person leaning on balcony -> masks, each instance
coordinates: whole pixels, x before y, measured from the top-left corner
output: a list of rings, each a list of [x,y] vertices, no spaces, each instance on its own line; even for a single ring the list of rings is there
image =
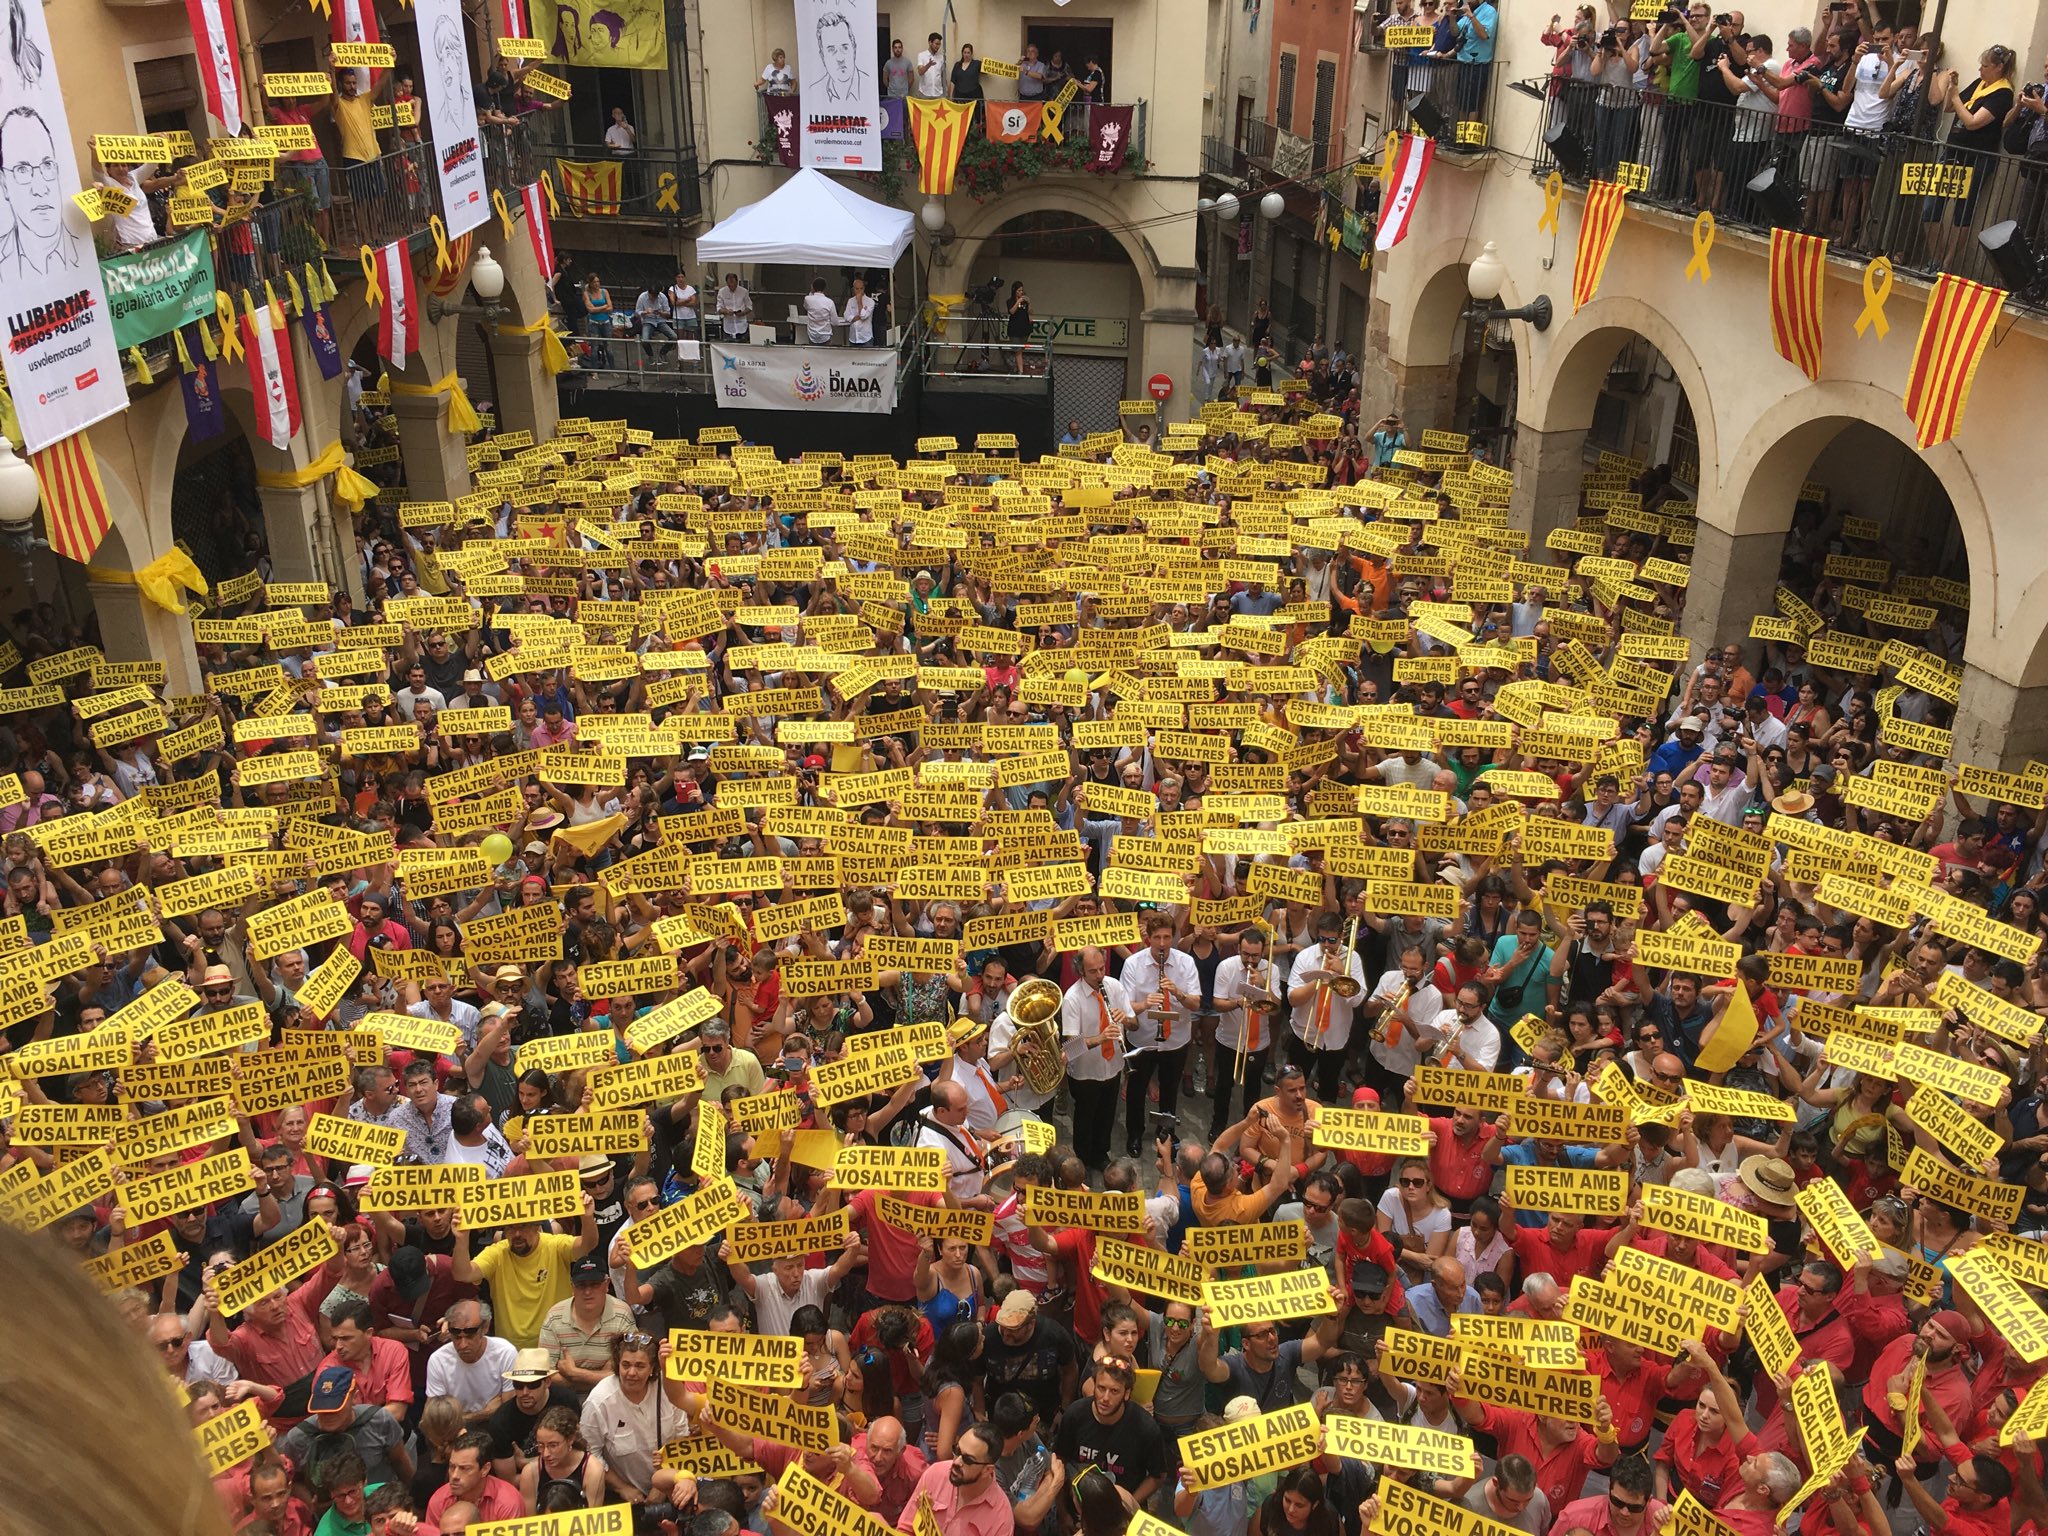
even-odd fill
[[[334,120],[340,143],[346,183],[351,197],[373,195],[381,189],[380,179],[375,177],[374,168],[381,151],[372,116],[372,101],[360,89],[356,69],[342,69],[335,72]]]
[[[115,242],[121,251],[133,251],[154,243],[160,236],[150,201],[151,195],[169,191],[184,182],[184,173],[151,163],[102,164],[97,183],[126,193],[135,205],[126,213],[112,215],[111,222]]]
[[[2007,151],[2019,155],[2022,196],[2020,219],[2022,237],[2030,247],[2038,243],[2044,208],[2048,208],[2048,61],[2044,61],[2042,79],[2025,87],[2006,116],[2004,130]]]
[[[794,89],[794,76],[788,66],[785,51],[779,48],[772,51],[770,63],[763,69],[757,83],[757,92],[763,95],[784,96],[792,93]]]
[[[1047,66],[1040,58],[1036,44],[1027,44],[1018,63],[1018,100],[1023,101],[1042,100],[1046,94],[1045,85]]]
[[[942,34],[936,31],[929,34],[927,49],[919,53],[916,62],[917,71],[915,89],[917,96],[929,99],[941,99],[947,95],[947,64],[944,54],[944,42]]]
[[[1459,0],[1454,16],[1457,33],[1456,58],[1458,66],[1457,106],[1461,118],[1476,119],[1482,114],[1486,102],[1499,25],[1499,13],[1492,0]]]

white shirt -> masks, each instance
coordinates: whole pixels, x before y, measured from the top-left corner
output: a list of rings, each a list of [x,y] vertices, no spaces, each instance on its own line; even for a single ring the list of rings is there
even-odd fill
[[[757,1277],[754,1304],[756,1332],[763,1336],[788,1333],[790,1319],[795,1311],[806,1305],[824,1307],[831,1285],[827,1269],[807,1269],[800,1277],[796,1296],[786,1296],[772,1270]]]
[[[623,154],[632,152],[636,148],[637,132],[630,124],[614,122],[605,131],[605,143],[616,152]]]
[[[1074,983],[1065,994],[1062,1006],[1062,1033],[1069,1076],[1077,1080],[1100,1081],[1114,1080],[1122,1073],[1124,1052],[1120,1044],[1112,1044],[1110,1057],[1105,1061],[1098,1045],[1082,1045],[1083,1038],[1097,1036],[1102,1032],[1103,1006],[1112,1012],[1132,1013],[1128,993],[1117,978],[1104,977],[1100,997],[1085,979]]]
[[[122,250],[138,249],[154,242],[159,235],[142,182],[145,172],[154,174],[158,168],[154,165],[135,165],[120,173],[103,172],[103,181],[119,188],[135,200],[136,205],[130,212],[113,216],[111,223],[116,240]]]
[[[1013,1049],[1019,1028],[1006,1009],[999,1012],[991,1023],[989,1041],[989,1055],[996,1055]],[[1051,1099],[1052,1095],[1039,1093],[1021,1085],[1005,1095],[1011,1109],[1034,1113]],[[1021,1076],[1021,1069],[1013,1062],[1009,1076]]]
[[[1369,1046],[1373,1058],[1398,1077],[1411,1076],[1421,1056],[1415,1021],[1432,1021],[1444,1007],[1442,995],[1432,982],[1426,979],[1416,986],[1400,1009],[1401,1028],[1399,1041],[1376,1040]],[[1385,972],[1371,993],[1372,1001],[1391,1002],[1408,983],[1405,974],[1397,967]]]
[[[672,286],[666,291],[673,318],[694,321],[697,317],[697,291],[692,284],[685,283],[679,286]]]
[[[916,91],[919,96],[930,98],[945,97],[947,90],[947,64],[944,54],[921,51],[917,58],[917,70]]]
[[[627,1397],[616,1376],[608,1376],[591,1391],[582,1408],[581,1427],[585,1441],[621,1479],[644,1491],[651,1487],[656,1453],[665,1439],[688,1436],[687,1416],[666,1401],[662,1381],[652,1380],[642,1401],[636,1405]]]
[[[1499,1057],[1500,1047],[1500,1031],[1483,1012],[1473,1021],[1462,1024],[1456,1007],[1444,1007],[1425,1029],[1422,1050],[1425,1058],[1433,1064],[1443,1055],[1443,1043],[1455,1035],[1457,1044],[1470,1059],[1455,1056],[1445,1065],[1462,1070],[1492,1070]]]
[[[483,1409],[505,1390],[504,1375],[513,1365],[518,1350],[508,1341],[492,1334],[486,1338],[483,1356],[474,1364],[463,1362],[454,1343],[441,1346],[429,1357],[426,1387],[428,1397],[451,1395],[461,1402],[466,1412],[474,1413]]]
[[[1269,1010],[1237,1009],[1219,1012],[1214,1030],[1216,1045],[1235,1051],[1241,1047],[1253,1054],[1265,1049],[1273,1039],[1275,1015]],[[1270,958],[1262,958],[1254,964],[1255,983],[1247,974],[1246,962],[1242,957],[1231,954],[1219,963],[1215,978],[1213,995],[1218,1002],[1250,996],[1280,998],[1280,989],[1275,979]]]
[[[1881,94],[1883,86],[1890,76],[1891,70],[1881,53],[1874,51],[1857,60],[1854,72],[1854,96],[1846,114],[1845,127],[1852,132],[1875,133],[1883,127],[1888,118],[1891,105]]]
[[[841,318],[848,327],[848,339],[850,344],[863,346],[872,344],[874,337],[872,322],[876,303],[872,295],[861,294],[848,296]]]
[[[1701,786],[1706,789],[1700,814],[1733,827],[1741,827],[1744,812],[1751,801],[1752,793],[1744,776],[1738,772],[1731,772],[1726,788],[1717,794],[1705,785],[1704,778]]]
[[[772,63],[763,69],[760,79],[765,94],[776,95],[788,95],[793,88],[794,80],[793,73],[785,66],[777,66]]]
[[[992,1134],[1001,1115],[996,1104],[996,1079],[983,1062],[969,1062],[954,1056],[942,1073],[945,1077],[959,1086],[968,1098],[967,1124],[978,1136],[986,1138]],[[1007,1093],[1004,1097],[1005,1107],[1013,1102]]]
[[[1311,1043],[1315,1018],[1324,997],[1328,999],[1324,1028],[1316,1047],[1325,1051],[1342,1051],[1347,1045],[1358,998],[1346,999],[1319,987],[1302,1002],[1293,1006],[1291,1022],[1294,1034],[1305,1043]],[[1291,985],[1300,985],[1303,972],[1331,969],[1320,947],[1305,952],[1298,957],[1290,979]],[[1341,950],[1336,973],[1350,976],[1363,992],[1367,980],[1361,962],[1355,951]]]
[[[805,296],[802,303],[807,338],[812,344],[821,345],[831,342],[833,327],[838,315],[837,308],[825,293],[813,291]]]
[[[969,1126],[938,1128],[933,1123],[920,1127],[915,1146],[940,1149],[947,1157],[949,1189],[952,1195],[963,1201],[972,1199],[981,1193],[985,1175],[980,1156],[982,1149],[980,1139]]]
[[[1163,971],[1166,986],[1161,985],[1162,969],[1148,946],[1132,955],[1124,964],[1121,980],[1129,996],[1140,1000],[1155,992],[1167,992],[1166,1005],[1162,1011],[1141,1011],[1128,1032],[1127,1043],[1132,1046],[1154,1046],[1168,1050],[1185,1048],[1192,1040],[1192,1013],[1172,995],[1176,991],[1200,998],[1200,978],[1191,956],[1174,948],[1168,950]]]
[[[718,288],[716,306],[722,320],[725,333],[728,337],[744,338],[749,334],[747,317],[752,307],[750,294],[743,284],[735,288],[723,285]]]

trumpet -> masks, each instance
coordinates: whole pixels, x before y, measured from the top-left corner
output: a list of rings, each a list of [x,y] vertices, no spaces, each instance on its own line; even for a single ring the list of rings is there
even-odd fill
[[[1414,992],[1414,983],[1404,979],[1402,987],[1386,1005],[1374,1022],[1370,1031],[1370,1038],[1376,1043],[1387,1043],[1390,1029],[1398,1026],[1393,1016],[1406,1006]]]

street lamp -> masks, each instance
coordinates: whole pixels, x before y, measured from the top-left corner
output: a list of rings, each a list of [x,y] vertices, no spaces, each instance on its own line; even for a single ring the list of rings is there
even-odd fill
[[[486,247],[479,247],[471,267],[468,284],[482,302],[475,304],[452,301],[430,293],[427,300],[427,315],[432,324],[451,317],[465,317],[493,323],[507,313],[507,307],[498,302],[504,293],[506,278],[504,270]]]
[[[1270,191],[1261,198],[1259,205],[1259,213],[1269,221],[1278,219],[1285,210],[1285,199],[1279,191]]]
[[[1235,193],[1225,192],[1214,201],[1213,210],[1220,219],[1227,222],[1237,218],[1239,211],[1239,201]]]
[[[0,537],[23,540],[31,534],[40,497],[40,485],[32,467],[16,455],[10,441],[0,435]]]
[[[1490,307],[1497,301],[1505,285],[1507,271],[1494,243],[1489,240],[1467,269],[1468,293],[1478,307],[1465,311],[1464,319],[1483,319],[1488,322],[1526,320],[1539,332],[1547,330],[1553,316],[1552,302],[1547,295],[1540,295],[1530,304],[1517,309],[1499,310]]]
[[[936,235],[943,230],[946,222],[946,208],[943,200],[936,196],[931,196],[922,204],[919,214],[920,223],[928,232]]]

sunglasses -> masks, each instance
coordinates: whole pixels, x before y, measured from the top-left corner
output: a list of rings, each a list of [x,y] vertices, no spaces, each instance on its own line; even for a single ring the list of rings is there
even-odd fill
[[[450,1325],[449,1332],[451,1337],[460,1338],[478,1337],[485,1331],[482,1325],[470,1327],[459,1327]]]
[[[1610,1503],[1617,1509],[1630,1513],[1642,1513],[1647,1507],[1647,1500],[1633,1501],[1622,1498],[1610,1489],[1608,1496]]]

